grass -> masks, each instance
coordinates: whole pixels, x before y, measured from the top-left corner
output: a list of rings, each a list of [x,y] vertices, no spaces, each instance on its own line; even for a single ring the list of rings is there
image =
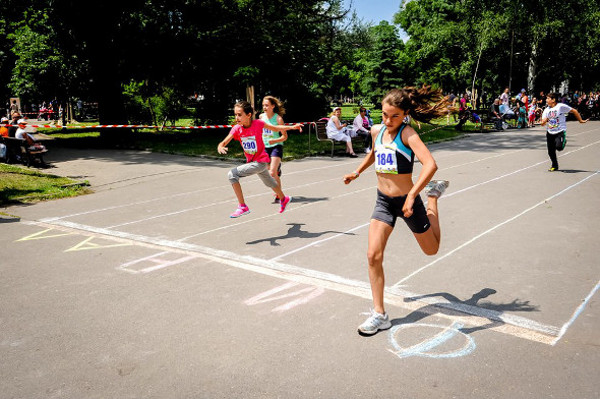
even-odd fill
[[[90,192],[86,186],[88,182],[80,183],[76,182],[71,179],[43,173],[18,166],[4,164],[0,164],[0,204],[4,205],[18,203],[28,203],[46,200],[56,199],[76,196]]]

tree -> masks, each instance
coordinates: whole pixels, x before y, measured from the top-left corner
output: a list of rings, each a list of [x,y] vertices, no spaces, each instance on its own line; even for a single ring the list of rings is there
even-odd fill
[[[482,0],[417,0],[403,3],[394,20],[411,36],[406,45],[406,56],[413,61],[412,68],[417,82],[437,83],[446,90],[461,91],[472,85],[475,76],[474,86],[497,93],[510,82],[512,87],[524,87],[530,90],[542,89],[547,90],[567,79],[578,88],[591,88],[599,84],[599,42],[600,18],[597,2],[582,0],[566,0],[560,3],[537,0],[501,0],[493,2]]]

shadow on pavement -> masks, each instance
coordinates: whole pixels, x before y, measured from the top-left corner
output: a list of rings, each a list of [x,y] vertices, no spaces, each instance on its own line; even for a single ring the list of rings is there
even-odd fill
[[[489,288],[484,288],[466,300],[461,300],[452,294],[444,292],[428,294],[413,297],[405,298],[404,302],[411,302],[426,298],[439,297],[446,299],[451,304],[439,303],[426,305],[419,309],[412,312],[403,318],[395,319],[391,321],[393,326],[404,324],[415,323],[429,316],[436,314],[442,314],[452,316],[461,316],[466,314],[455,309],[460,307],[451,307],[447,305],[464,305],[486,309],[501,313],[509,311],[532,312],[539,311],[539,306],[529,305],[529,301],[523,301],[516,299],[508,303],[479,302],[482,300],[496,293],[496,290]],[[489,318],[490,323],[483,325],[470,328],[461,328],[460,331],[466,334],[506,324],[498,318]]]
[[[254,245],[263,242],[270,242],[270,246],[281,246],[277,241],[293,238],[316,238],[326,234],[336,234],[355,235],[352,233],[347,233],[336,231],[331,231],[331,230],[319,232],[314,233],[302,230],[303,223],[289,223],[286,225],[293,226],[288,229],[288,231],[286,235],[277,236],[260,239],[245,243],[249,245]]]

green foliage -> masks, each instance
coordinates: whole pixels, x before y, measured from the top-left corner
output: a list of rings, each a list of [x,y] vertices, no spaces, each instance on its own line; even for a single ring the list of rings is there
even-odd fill
[[[437,84],[447,91],[462,92],[473,84],[478,91],[485,90],[496,94],[511,81],[513,87],[548,90],[568,79],[572,88],[591,89],[600,86],[600,13],[595,0],[568,0],[553,2],[538,0],[415,0],[402,3],[392,25],[384,21],[376,25],[364,24],[355,16],[349,17],[340,0],[310,0],[299,2],[248,0],[148,0],[85,2],[70,0],[22,0],[18,4],[20,12],[14,12],[16,1],[0,1],[0,81],[5,82],[0,91],[4,96],[19,95],[25,102],[58,97],[63,103],[72,96],[99,103],[100,123],[156,123],[176,119],[186,112],[190,118],[207,123],[222,123],[229,117],[233,102],[246,97],[246,85],[254,85],[257,102],[264,95],[274,95],[284,100],[288,111],[286,121],[313,120],[325,114],[330,100],[347,96],[376,104],[390,88],[406,85]],[[406,43],[400,40],[398,26],[410,35]],[[196,94],[199,101],[188,102]]]
[[[123,92],[125,99],[125,104],[130,123],[137,124],[148,124],[157,125],[168,122],[172,125],[175,125],[175,121],[181,118],[188,113],[184,103],[182,94],[177,92],[175,89],[168,87],[163,88],[159,94],[153,94],[147,88],[147,82],[135,82],[133,80],[123,86]]]
[[[592,89],[599,86],[598,40],[600,28],[597,3],[584,0],[568,0],[560,3],[537,0],[501,0],[494,2],[478,0],[465,0],[458,2],[450,0],[420,0],[406,2],[394,19],[410,35],[405,52],[413,62],[411,69],[415,74],[414,79],[416,83],[439,83],[445,90],[459,92],[470,87],[471,81],[475,75],[475,87],[497,93],[512,80],[512,87],[538,88],[548,91],[566,79],[571,80],[571,87]],[[512,49],[512,71],[510,66]]]
[[[48,99],[56,97],[61,88],[60,79],[64,74],[65,62],[58,49],[53,46],[56,38],[49,26],[49,19],[47,14],[39,9],[28,13],[29,18],[21,22],[14,32],[7,35],[7,39],[12,43],[11,51],[16,58],[11,81],[8,85],[14,95],[22,97],[22,100],[38,100],[42,98]]]

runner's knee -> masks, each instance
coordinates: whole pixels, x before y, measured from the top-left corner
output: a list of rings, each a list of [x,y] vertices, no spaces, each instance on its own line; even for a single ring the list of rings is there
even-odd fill
[[[383,251],[382,251],[378,249],[372,250],[374,249],[368,249],[367,253],[368,263],[370,267],[381,267],[383,260]]]
[[[237,168],[232,168],[228,173],[228,178],[231,184],[238,183],[240,177]]]
[[[278,187],[278,183],[277,182],[274,178],[273,176],[269,175],[269,179],[263,179],[264,184],[268,187],[270,188],[274,188]]]

